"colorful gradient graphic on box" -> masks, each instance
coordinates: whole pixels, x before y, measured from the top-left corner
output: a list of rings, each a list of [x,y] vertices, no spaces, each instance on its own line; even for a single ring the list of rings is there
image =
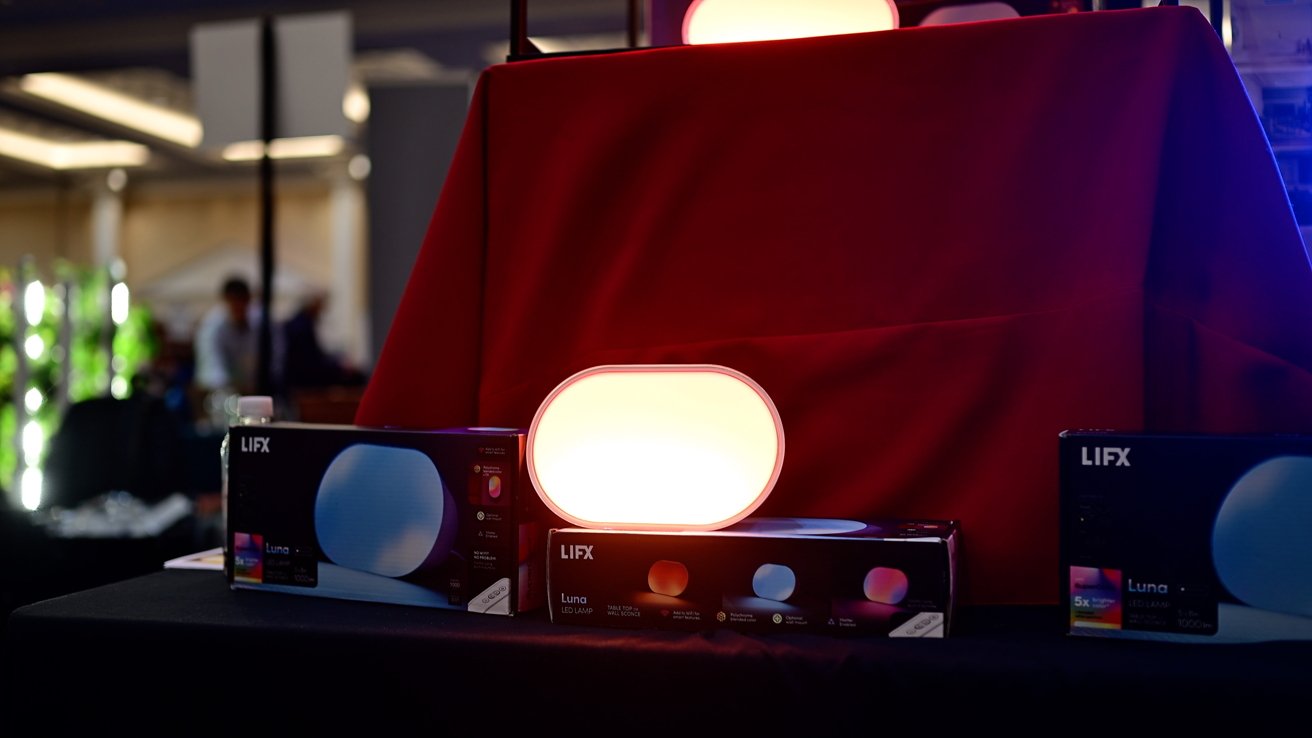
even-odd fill
[[[342,426],[277,423],[263,426],[238,426],[231,429],[229,486],[230,584],[238,588],[457,609],[508,615],[540,605],[544,594],[541,507],[536,493],[523,494],[525,434],[514,429],[459,429],[427,432],[381,430]]]
[[[1312,436],[1263,436],[1146,435],[1105,432],[1065,432],[1060,441],[1062,544],[1061,568],[1071,634],[1176,641],[1234,642],[1312,638],[1312,535]]]
[[[683,629],[726,628],[768,632],[811,631],[899,637],[945,637],[950,625],[955,589],[957,525],[950,521],[861,521],[788,518],[748,518],[725,530],[680,532],[599,530],[572,528],[551,530],[548,549],[548,599],[552,622],[613,626]]]

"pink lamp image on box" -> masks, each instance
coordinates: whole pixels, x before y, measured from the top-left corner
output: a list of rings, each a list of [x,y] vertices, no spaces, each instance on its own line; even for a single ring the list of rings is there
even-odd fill
[[[867,599],[873,602],[896,606],[904,600],[908,592],[909,582],[905,573],[898,569],[889,567],[874,567],[866,574],[863,584],[863,590]]]

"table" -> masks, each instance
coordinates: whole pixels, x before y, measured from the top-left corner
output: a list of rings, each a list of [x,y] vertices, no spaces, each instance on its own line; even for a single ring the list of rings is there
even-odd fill
[[[335,734],[354,724],[415,735],[421,729],[500,732],[502,726],[530,729],[550,735],[728,731],[796,729],[810,734],[914,728],[923,732],[990,724],[1048,733],[1095,732],[1136,719],[1141,727],[1162,723],[1177,729],[1243,718],[1251,728],[1301,711],[1312,684],[1312,643],[1192,646],[1080,639],[1063,636],[1061,613],[1050,607],[976,607],[960,610],[953,635],[943,641],[699,632],[632,631],[555,626],[541,612],[515,618],[230,590],[217,572],[165,571],[20,608],[13,613],[4,634],[4,724],[43,728],[156,727],[175,733],[328,729]]]

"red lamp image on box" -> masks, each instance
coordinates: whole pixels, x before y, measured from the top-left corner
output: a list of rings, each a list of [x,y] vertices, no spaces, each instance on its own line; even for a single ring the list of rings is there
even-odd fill
[[[579,527],[639,530],[716,530],[730,525],[753,513],[768,496],[779,476],[784,456],[784,434],[777,408],[759,384],[737,370],[715,365],[617,365],[591,368],[569,377],[548,395],[534,417],[527,439],[527,469],[533,484],[550,510]]]

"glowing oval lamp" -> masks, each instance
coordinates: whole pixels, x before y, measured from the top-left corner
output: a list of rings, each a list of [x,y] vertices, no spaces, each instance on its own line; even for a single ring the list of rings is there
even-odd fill
[[[695,0],[684,15],[682,35],[686,44],[723,43],[798,38],[889,30],[899,27],[899,17],[894,0]]]
[[[784,455],[784,436],[778,411],[763,389],[743,373],[718,365],[632,365],[595,367],[571,376],[549,394],[534,417],[528,436],[527,465],[531,481],[549,508],[566,520],[581,527],[653,530],[712,530],[728,526],[750,514],[764,501],[778,478]]]

